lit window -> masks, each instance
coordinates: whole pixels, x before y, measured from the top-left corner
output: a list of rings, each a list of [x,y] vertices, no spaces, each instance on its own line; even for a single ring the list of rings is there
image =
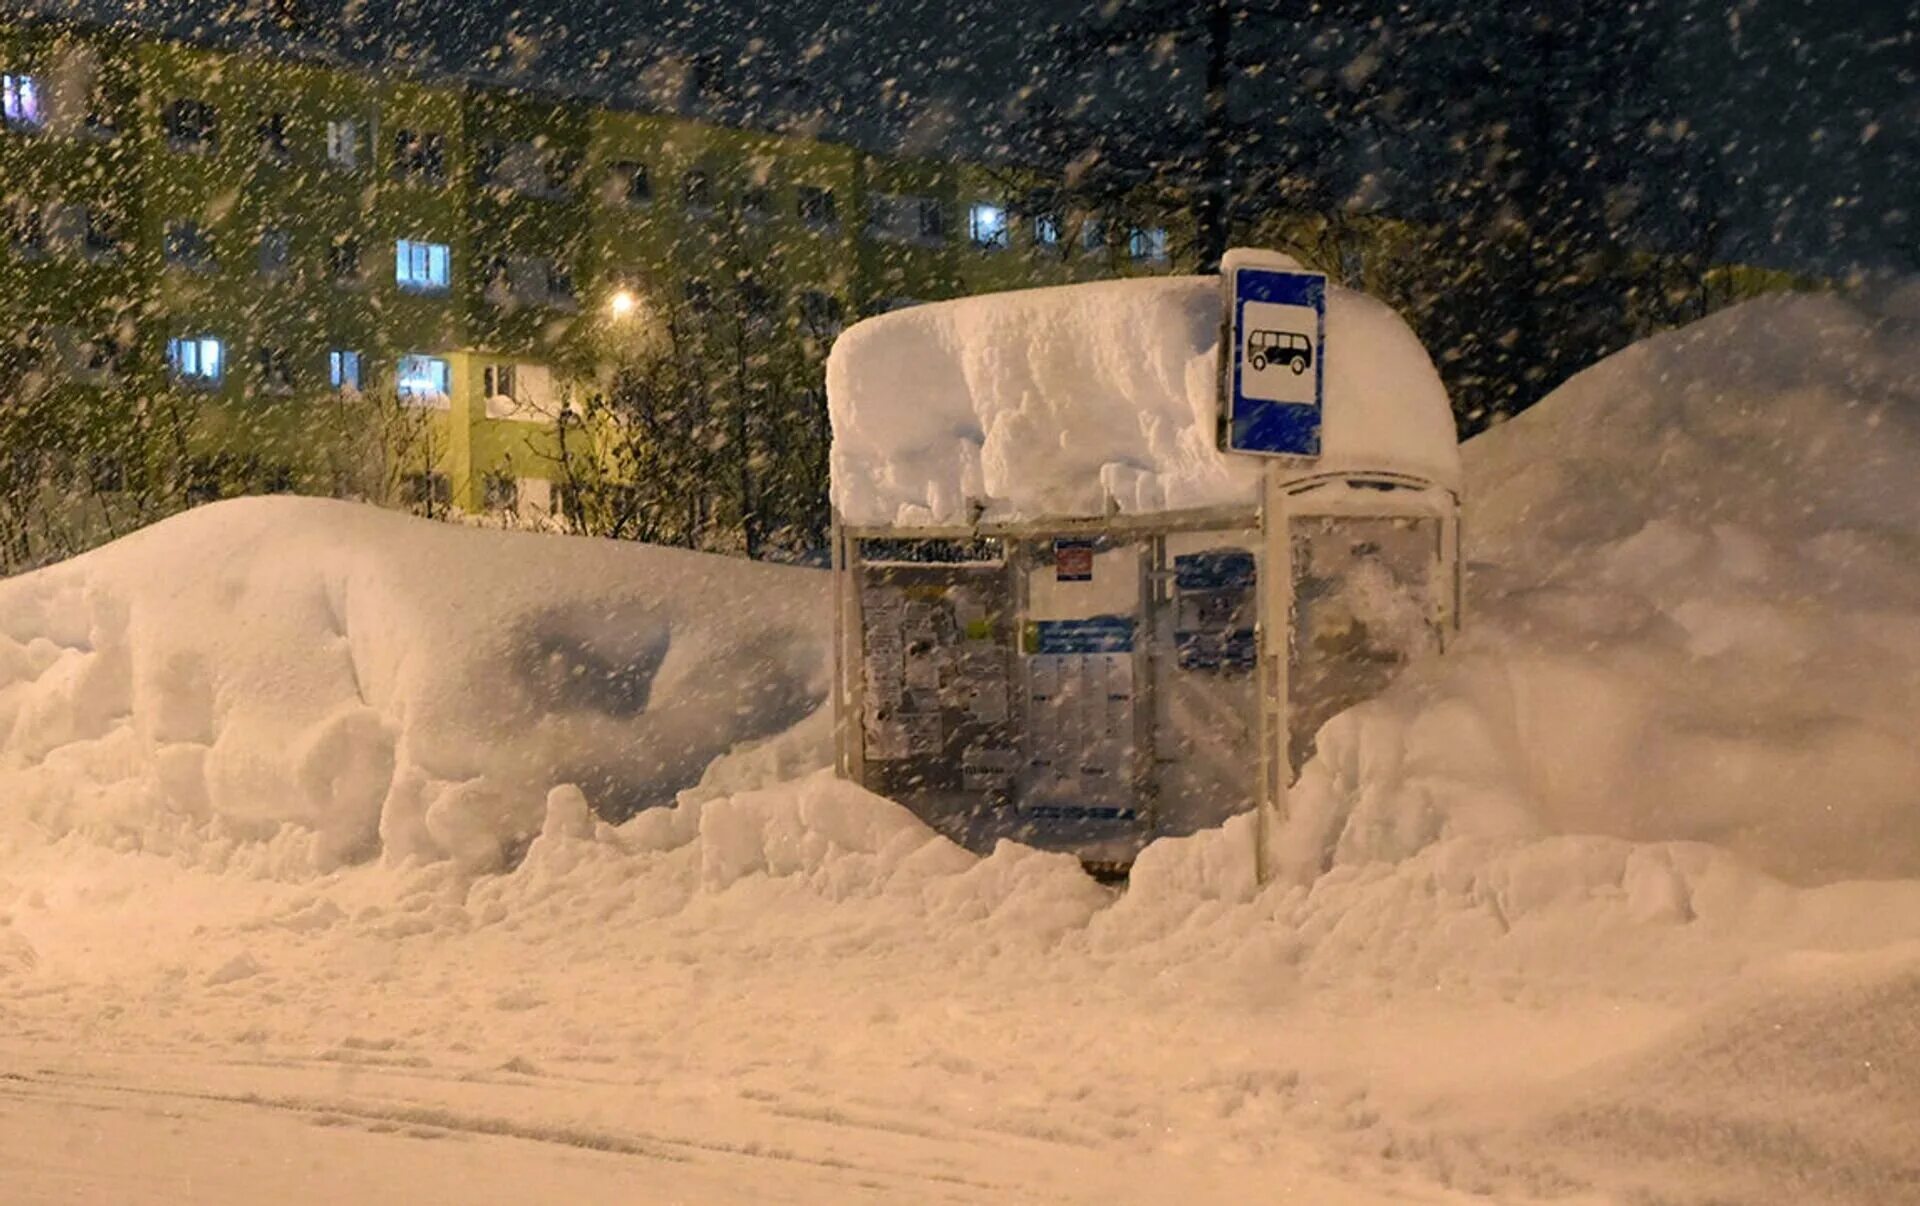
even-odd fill
[[[450,249],[448,245],[403,239],[396,243],[396,281],[401,287],[426,291],[444,291],[450,286]]]
[[[1135,228],[1130,231],[1128,243],[1130,257],[1135,261],[1164,262],[1168,259],[1168,235],[1165,228],[1154,227],[1150,228]]]
[[[209,336],[172,338],[168,345],[168,358],[175,378],[183,382],[208,386],[216,385],[221,381],[224,369],[224,346],[219,339]]]
[[[414,354],[400,357],[396,375],[396,393],[400,399],[431,405],[445,405],[450,395],[450,364],[445,358]]]
[[[986,202],[975,202],[969,210],[969,234],[975,246],[988,250],[1005,248],[1008,244],[1009,232],[1007,213],[1005,207]]]
[[[337,391],[358,391],[362,388],[361,359],[358,351],[342,350],[329,351],[329,377],[332,388]]]
[[[1051,248],[1058,247],[1061,240],[1061,224],[1057,214],[1043,213],[1035,216],[1033,223],[1034,240],[1037,246]]]
[[[20,129],[40,129],[44,123],[39,82],[33,75],[9,73],[0,78],[4,92],[3,106],[4,120],[8,126]]]

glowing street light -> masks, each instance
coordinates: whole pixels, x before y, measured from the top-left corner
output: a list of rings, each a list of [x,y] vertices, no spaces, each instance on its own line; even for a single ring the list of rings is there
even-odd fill
[[[639,299],[633,291],[624,288],[616,291],[609,297],[608,308],[611,318],[624,319],[629,317],[638,309]]]

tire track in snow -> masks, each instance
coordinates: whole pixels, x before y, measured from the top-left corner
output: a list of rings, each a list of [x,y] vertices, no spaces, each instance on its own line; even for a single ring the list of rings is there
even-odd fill
[[[341,1120],[396,1127],[428,1128],[456,1135],[497,1137],[679,1164],[693,1164],[703,1155],[810,1166],[822,1170],[983,1192],[996,1196],[1017,1190],[1015,1185],[978,1180],[951,1173],[877,1166],[825,1154],[810,1154],[759,1142],[729,1143],[514,1119],[430,1105],[383,1104],[314,1096],[252,1092],[233,1093],[136,1085],[100,1077],[65,1075],[43,1068],[35,1073],[0,1072],[0,1097],[22,1100],[51,1099],[76,1108],[109,1108],[85,1099],[86,1092],[118,1094],[157,1101],[171,1100],[264,1109],[307,1117],[317,1125],[339,1126]],[[842,1120],[836,1125],[884,1134],[893,1130]],[[428,1137],[401,1131],[408,1137]]]

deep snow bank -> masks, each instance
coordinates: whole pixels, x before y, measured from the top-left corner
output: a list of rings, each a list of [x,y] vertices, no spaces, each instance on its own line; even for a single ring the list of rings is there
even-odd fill
[[[825,574],[645,546],[455,528],[343,503],[275,497],[204,507],[59,566],[0,583],[0,809],[57,833],[78,829],[147,847],[211,827],[238,837],[269,837],[288,824],[310,833],[321,865],[384,848],[389,857],[455,857],[475,869],[492,865],[539,830],[549,788],[571,782],[609,816],[669,801],[734,743],[786,730],[820,703],[827,678]]]
[[[1327,725],[1295,791],[1280,849],[1296,879],[1345,863],[1401,859],[1446,836],[1525,838],[1564,833],[1712,843],[1795,882],[1920,875],[1920,488],[1920,286],[1871,300],[1789,295],[1758,300],[1634,346],[1581,374],[1530,411],[1466,444],[1468,553],[1473,563],[1468,639],[1456,654]]]

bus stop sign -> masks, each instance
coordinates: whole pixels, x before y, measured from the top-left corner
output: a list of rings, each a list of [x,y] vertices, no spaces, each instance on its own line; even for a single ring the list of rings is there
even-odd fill
[[[1263,264],[1254,258],[1230,252],[1222,267],[1227,314],[1223,391],[1225,395],[1223,445],[1226,451],[1310,459],[1319,455],[1324,393],[1327,278],[1322,274]]]

